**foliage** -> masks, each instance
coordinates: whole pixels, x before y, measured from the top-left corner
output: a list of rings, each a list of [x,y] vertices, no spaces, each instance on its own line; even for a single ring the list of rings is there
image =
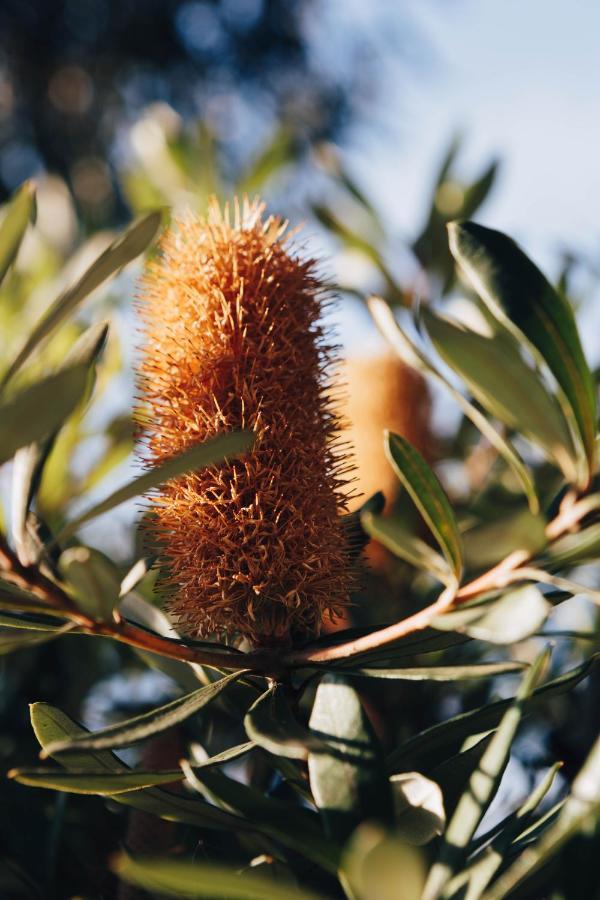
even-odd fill
[[[375,496],[345,524],[357,545],[371,537],[390,551],[386,574],[365,574],[352,625],[304,645],[278,649],[184,639],[152,601],[153,563],[138,550],[131,559],[112,559],[90,544],[84,525],[173,476],[248,450],[253,435],[229,433],[177,456],[111,492],[102,483],[130,448],[131,431],[115,418],[103,430],[103,454],[73,477],[77,454],[89,439],[95,404],[119,369],[111,326],[83,323],[90,293],[151,246],[161,217],[147,212],[68,283],[47,294],[45,306],[25,302],[33,283],[49,284],[41,249],[27,270],[16,255],[34,217],[33,190],[27,185],[10,202],[0,226],[1,320],[6,342],[2,363],[0,458],[12,483],[12,510],[0,540],[0,644],[6,705],[29,699],[32,736],[21,712],[3,736],[9,769],[1,830],[6,849],[0,884],[7,896],[108,896],[116,878],[159,896],[376,900],[499,900],[504,897],[572,899],[595,895],[600,887],[595,866],[564,867],[571,860],[593,858],[600,810],[600,747],[589,698],[596,685],[597,630],[553,627],[557,606],[576,617],[584,593],[590,622],[600,591],[581,585],[580,563],[597,563],[600,554],[596,392],[570,304],[509,237],[469,221],[454,223],[448,248],[467,279],[472,317],[460,322],[441,307],[454,279],[446,246],[434,252],[453,192],[441,192],[456,152],[454,148],[440,173],[428,225],[412,248],[436,285],[421,305],[385,264],[385,239],[376,215],[338,161],[330,170],[331,189],[360,207],[372,232],[365,237],[323,205],[315,211],[337,239],[369,259],[385,295],[368,299],[373,319],[393,348],[455,399],[463,416],[444,448],[444,460],[458,466],[468,487],[460,493],[400,435],[383,434],[390,462],[406,491],[390,514]],[[93,684],[118,669],[124,678],[157,670],[156,682],[172,692],[90,730],[78,723]],[[461,195],[461,209],[471,215],[493,180],[493,167]],[[30,845],[44,848],[33,861],[10,823],[19,807],[27,807]],[[506,792],[510,771],[519,761],[530,785],[516,799]],[[527,762],[523,734],[537,745]],[[140,841],[141,822],[151,823],[149,840]],[[57,281],[62,259],[48,263]],[[380,604],[381,590],[396,604]]]

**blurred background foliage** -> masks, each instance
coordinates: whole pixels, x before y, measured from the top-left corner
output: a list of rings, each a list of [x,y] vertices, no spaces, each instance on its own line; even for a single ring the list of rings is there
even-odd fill
[[[347,162],[345,150],[357,126],[368,127],[372,104],[386,92],[377,41],[393,41],[400,56],[413,35],[409,13],[381,19],[393,34],[370,33],[341,20],[336,34],[319,32],[322,0],[154,0],[142,4],[127,0],[5,0],[0,5],[0,196],[6,200],[26,177],[35,177],[38,189],[36,224],[28,231],[14,268],[3,284],[0,306],[0,370],[6,369],[27,333],[54,297],[74,282],[113,240],[116,227],[154,208],[203,211],[209,196],[230,197],[233,191],[257,193],[295,222],[304,218],[308,249],[329,252],[329,267],[342,297],[335,317],[342,330],[364,324],[361,296],[376,291],[402,316],[422,300],[476,315],[457,286],[445,228],[449,220],[474,217],[494,189],[500,161],[486,158],[465,175],[461,139],[450,134],[412,234],[395,234]],[[436,468],[456,508],[470,571],[477,572],[497,561],[524,538],[535,541],[536,525],[514,476],[466,418],[373,335],[362,345],[356,339],[343,355],[340,378],[347,386],[347,417],[358,460],[358,486],[365,497],[382,489],[399,532],[425,536],[383,453],[383,428],[406,435]],[[29,530],[56,531],[86,503],[106,494],[132,470],[132,361],[135,350],[135,320],[131,305],[139,270],[134,263],[91,295],[18,376],[18,387],[57,367],[90,324],[110,319],[110,336],[99,365],[93,406],[82,403],[58,434],[45,466]],[[35,699],[53,703],[94,729],[175,696],[178,673],[152,670],[127,647],[74,636],[0,658],[0,767],[36,763],[38,749],[29,726],[27,704]],[[113,897],[116,885],[104,862],[122,841],[133,842],[126,810],[111,802],[25,788],[0,780],[0,895],[55,897]],[[592,675],[585,687],[541,706],[535,726],[526,724],[514,748],[508,777],[487,824],[497,821],[530,790],[541,766],[557,757],[565,762],[551,795],[555,800],[584,759],[598,731],[598,676]],[[457,713],[513,691],[510,679],[492,687],[487,681],[366,688],[363,693],[382,741],[389,744]],[[365,626],[394,620],[431,596],[432,579],[375,541],[369,546],[361,601],[343,624]],[[81,529],[84,539],[107,553],[123,575],[140,556],[132,503],[121,513]],[[593,605],[581,599],[557,614],[552,628],[584,632],[584,640],[559,645],[553,658],[557,672],[577,663],[597,645],[597,616]],[[217,744],[226,714],[215,710],[211,717],[182,726],[177,740]],[[555,469],[534,450],[524,449],[540,496],[548,502],[559,482]],[[3,523],[10,524],[9,471],[0,472]],[[558,261],[565,290],[580,261],[572,253]],[[570,851],[579,863],[596,837],[591,833]],[[138,584],[139,594],[153,604],[151,573]],[[159,832],[156,846],[145,848],[158,853],[172,842],[172,833]],[[534,657],[534,639],[521,648],[520,658]],[[480,651],[468,645],[463,658],[474,662]],[[244,740],[243,733],[227,734],[227,745]],[[164,750],[176,764],[178,746]],[[564,891],[569,900],[585,896]]]

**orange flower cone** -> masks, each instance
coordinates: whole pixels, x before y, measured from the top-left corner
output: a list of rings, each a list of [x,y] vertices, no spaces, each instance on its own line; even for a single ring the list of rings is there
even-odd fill
[[[272,216],[264,220],[262,204],[244,202],[242,211],[235,203],[233,221],[213,203],[206,221],[190,217],[180,221],[163,236],[160,256],[147,267],[139,303],[144,337],[139,375],[142,404],[139,415],[146,447],[144,458],[153,465],[221,432],[244,428],[256,431],[255,448],[242,457],[172,480],[150,499],[152,514],[147,517],[147,533],[159,554],[161,573],[159,582],[174,620],[189,635],[245,636],[258,645],[286,644],[318,634],[324,619],[337,615],[346,604],[353,582],[349,549],[340,515],[345,512],[352,465],[340,436],[342,425],[329,389],[337,354],[320,320],[328,295],[317,273],[314,259],[300,259],[289,246],[285,224]]]

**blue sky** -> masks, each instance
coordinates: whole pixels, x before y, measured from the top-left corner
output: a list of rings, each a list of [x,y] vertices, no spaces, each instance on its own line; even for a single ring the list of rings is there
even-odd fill
[[[502,156],[504,163],[501,179],[481,218],[523,240],[531,251],[545,256],[567,241],[600,253],[600,53],[600,4],[591,0],[446,0],[415,0],[407,5],[410,17],[431,45],[434,65],[424,62],[421,71],[393,64],[399,87],[384,88],[385,120],[398,139],[377,137],[357,156],[360,172],[390,219],[401,231],[412,232],[422,213],[422,199],[429,186],[435,166],[451,133],[460,128],[465,134],[465,171],[470,172],[494,155]],[[364,164],[371,158],[377,165]]]

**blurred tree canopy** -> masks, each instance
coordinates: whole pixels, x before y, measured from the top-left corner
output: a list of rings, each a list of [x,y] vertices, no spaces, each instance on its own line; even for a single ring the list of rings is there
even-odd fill
[[[300,153],[317,140],[339,138],[352,120],[372,74],[365,35],[355,34],[329,53],[318,52],[314,45],[315,28],[323,3],[318,0],[199,0],[67,0],[4,0],[0,7],[0,193],[2,199],[23,179],[43,169],[59,174],[68,182],[81,209],[96,205],[95,225],[124,217],[126,206],[114,175],[122,163],[127,128],[151,102],[164,102],[186,120],[202,120],[216,138],[224,167],[244,162],[274,126],[284,124]]]

